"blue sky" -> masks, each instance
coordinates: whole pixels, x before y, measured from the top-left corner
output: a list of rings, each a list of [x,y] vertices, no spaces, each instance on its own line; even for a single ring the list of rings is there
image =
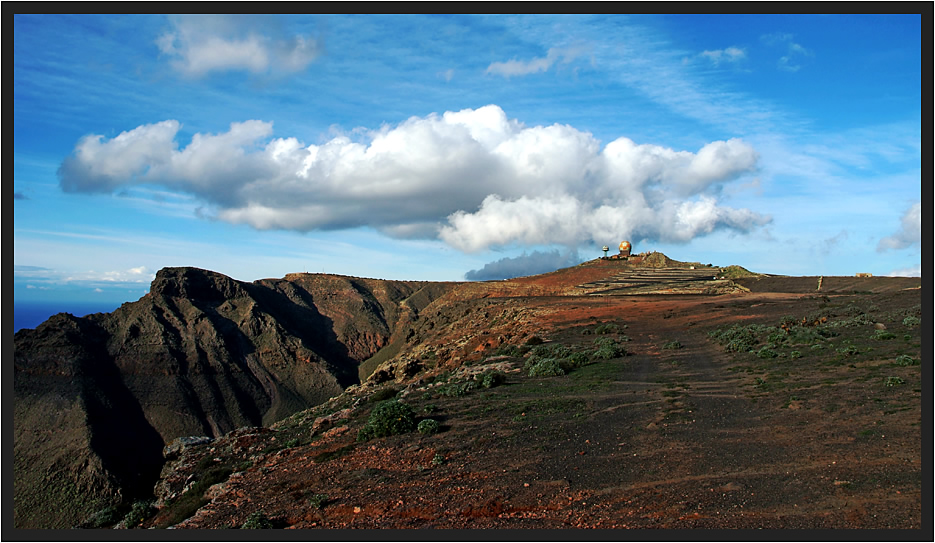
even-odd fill
[[[14,301],[132,302],[144,294],[158,268],[196,265],[246,281],[304,271],[397,279],[460,280],[539,272],[601,256],[601,247],[630,239],[636,252],[657,250],[679,259],[788,275],[921,275],[921,15],[346,16],[18,15],[14,16]]]

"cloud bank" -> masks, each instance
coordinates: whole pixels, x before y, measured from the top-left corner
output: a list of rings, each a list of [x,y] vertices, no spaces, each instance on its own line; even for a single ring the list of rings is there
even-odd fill
[[[505,257],[499,260],[486,264],[481,269],[468,271],[465,275],[465,279],[472,281],[497,280],[544,273],[579,264],[581,260],[576,250],[567,251],[563,253],[556,249],[548,252],[534,251],[530,254],[524,253],[516,257]]]
[[[67,192],[114,192],[133,184],[152,184],[195,195],[210,205],[213,218],[261,229],[324,230],[370,226],[394,237],[437,238],[462,251],[472,252],[505,245],[604,243],[621,238],[684,242],[721,228],[745,233],[771,220],[753,210],[724,207],[718,200],[723,185],[755,171],[759,155],[750,145],[738,139],[710,142],[694,153],[619,138],[603,146],[591,134],[567,125],[529,126],[508,117],[497,105],[411,118],[399,124],[365,132],[360,142],[339,135],[319,145],[304,145],[295,138],[273,138],[273,123],[256,120],[232,123],[226,133],[196,134],[184,148],[176,138],[182,125],[174,119],[140,126],[110,139],[95,134],[83,137],[59,167],[60,185]]]
[[[160,52],[170,58],[172,67],[188,77],[201,77],[211,72],[244,70],[256,74],[268,72],[297,72],[303,70],[321,54],[322,47],[319,41],[310,36],[281,36],[276,24],[268,24],[272,20],[250,16],[223,15],[187,15],[170,17],[171,28],[162,34],[156,42]]]

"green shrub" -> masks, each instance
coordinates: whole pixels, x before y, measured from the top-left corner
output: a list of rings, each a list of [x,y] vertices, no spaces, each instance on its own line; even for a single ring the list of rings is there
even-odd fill
[[[894,339],[897,337],[894,333],[884,330],[876,330],[873,339],[878,340],[887,340]]]
[[[615,334],[619,332],[620,328],[617,324],[613,323],[604,323],[599,325],[594,329],[594,333],[598,335]]]
[[[464,381],[450,384],[440,389],[439,393],[447,397],[461,397],[466,395],[471,391],[477,388],[477,383],[472,380],[468,381]]]
[[[505,344],[500,346],[495,352],[496,355],[504,356],[517,357],[522,355],[522,352],[519,346]]]
[[[620,345],[614,340],[610,338],[600,338],[594,341],[594,345],[597,347],[591,356],[596,359],[603,360],[607,360],[624,356],[628,353],[624,346]]]
[[[590,357],[585,353],[581,352],[572,353],[572,354],[565,358],[571,369],[581,367],[590,364]]]
[[[120,522],[125,516],[121,514],[120,509],[116,506],[110,506],[97,512],[88,519],[81,527],[83,528],[98,529],[112,526]]]
[[[904,384],[905,381],[901,378],[897,376],[891,376],[884,379],[884,386],[890,387]]]
[[[482,387],[487,388],[492,388],[503,384],[506,380],[506,375],[500,371],[495,370],[486,372],[478,376],[475,380],[479,382]]]
[[[387,400],[376,405],[370,415],[368,422],[359,432],[357,438],[358,442],[410,432],[416,428],[415,415],[411,407],[395,400]]]
[[[662,347],[664,349],[674,350],[681,349],[683,346],[680,342],[679,340],[674,340],[664,344]]]
[[[137,501],[133,503],[129,512],[124,518],[125,524],[127,528],[135,528],[142,524],[147,519],[155,514],[156,510],[151,501]]]
[[[543,358],[537,360],[528,370],[528,376],[533,377],[558,376],[567,374],[561,366],[558,360],[551,358]]]
[[[849,356],[855,355],[859,353],[859,349],[855,346],[850,344],[846,344],[835,351],[842,355]]]
[[[433,457],[432,461],[432,465],[441,465],[445,463],[445,458],[442,454],[438,453]]]
[[[424,419],[418,423],[417,429],[421,434],[425,435],[429,435],[438,433],[440,429],[440,425],[437,420],[431,419]]]
[[[916,365],[920,363],[920,361],[915,359],[909,355],[903,354],[896,357],[895,362],[896,366],[904,366],[902,367]]]
[[[257,511],[248,515],[247,519],[241,527],[241,529],[272,529],[273,527],[272,523],[265,513],[261,511]]]
[[[909,315],[903,319],[902,324],[907,327],[913,327],[919,325],[922,321],[917,317]]]
[[[802,357],[803,356],[801,352],[797,350],[794,350],[789,353],[790,358],[797,359]]]
[[[718,329],[709,333],[709,336],[723,346],[727,352],[748,352],[753,351],[758,342],[754,328],[737,325],[733,325],[725,329],[718,328]]]
[[[767,346],[763,346],[757,353],[756,357],[763,359],[770,359],[775,358],[779,355]]]

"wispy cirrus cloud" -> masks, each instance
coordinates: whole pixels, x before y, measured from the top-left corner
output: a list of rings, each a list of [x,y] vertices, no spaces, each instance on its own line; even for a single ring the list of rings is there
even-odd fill
[[[800,44],[794,41],[794,35],[789,33],[772,33],[761,36],[761,41],[767,45],[774,46],[784,49],[785,53],[777,60],[777,68],[783,71],[790,72],[798,72],[802,67],[800,63],[803,57],[809,57],[814,55],[814,53]]]
[[[323,48],[321,40],[312,36],[294,35],[283,35],[278,26],[269,19],[255,16],[223,15],[186,15],[169,17],[170,27],[155,41],[161,53],[169,58],[174,69],[186,76],[201,77],[213,72],[246,71],[255,74],[268,73],[289,73],[303,70],[321,55]]]
[[[713,50],[706,50],[699,54],[699,57],[711,63],[716,67],[720,66],[721,63],[735,63],[743,60],[747,57],[745,50],[734,46],[723,49]]]
[[[547,71],[557,63],[568,64],[588,52],[588,48],[583,46],[565,48],[551,47],[545,57],[536,57],[529,60],[519,60],[513,59],[508,61],[491,63],[486,70],[487,75],[499,75],[507,78],[532,74]]]

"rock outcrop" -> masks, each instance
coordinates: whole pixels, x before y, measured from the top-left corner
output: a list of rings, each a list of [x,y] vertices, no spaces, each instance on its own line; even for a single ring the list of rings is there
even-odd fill
[[[70,528],[102,508],[150,494],[163,462],[163,446],[181,436],[221,436],[237,428],[267,425],[331,398],[358,381],[358,366],[382,348],[450,285],[412,281],[392,281],[312,274],[291,274],[285,278],[241,282],[215,272],[193,268],[167,268],[158,272],[147,295],[110,313],[77,318],[67,314],[56,315],[36,328],[17,331],[14,340],[14,523],[17,528]]]

